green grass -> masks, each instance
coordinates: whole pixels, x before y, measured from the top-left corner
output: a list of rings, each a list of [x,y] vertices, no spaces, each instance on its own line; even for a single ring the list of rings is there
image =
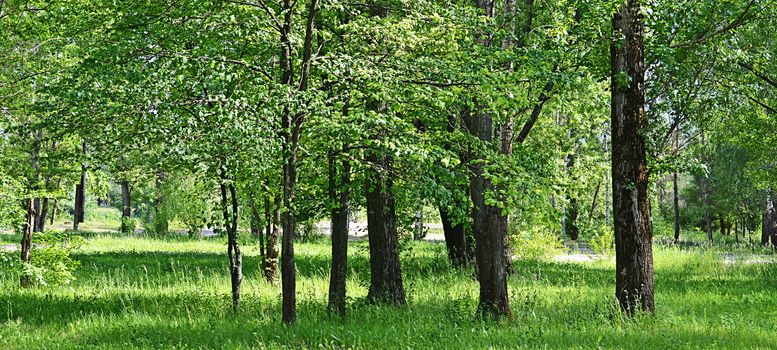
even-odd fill
[[[495,323],[473,319],[479,291],[470,271],[450,270],[442,244],[411,242],[403,246],[402,261],[409,306],[401,308],[370,305],[364,302],[369,278],[367,246],[364,242],[352,243],[350,250],[348,290],[349,295],[348,316],[344,321],[326,312],[330,246],[326,242],[297,244],[298,292],[298,323],[293,328],[280,325],[280,286],[264,283],[259,276],[256,243],[246,242],[242,310],[237,314],[231,312],[225,243],[220,239],[189,240],[185,238],[159,239],[91,235],[78,257],[82,264],[73,285],[20,290],[15,278],[0,270],[0,349],[151,349],[346,348],[456,349],[465,348],[604,348],[648,349],[690,348],[777,349],[777,265],[722,264],[718,247],[655,247],[656,315],[624,319],[616,310],[613,300],[614,272],[611,258],[580,264],[539,261],[516,261],[517,275],[510,279],[510,300],[515,318]]]

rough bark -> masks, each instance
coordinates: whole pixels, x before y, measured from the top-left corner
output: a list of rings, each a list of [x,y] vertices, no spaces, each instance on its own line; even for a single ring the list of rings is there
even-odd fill
[[[407,304],[402,278],[398,246],[398,237],[396,213],[393,192],[393,180],[391,174],[391,158],[380,151],[369,151],[366,156],[367,162],[379,168],[374,168],[369,169],[365,180],[370,258],[370,267],[371,275],[368,299],[374,302],[401,305]]]
[[[470,192],[473,204],[473,225],[475,240],[476,269],[480,287],[478,314],[483,317],[497,318],[511,314],[508,301],[506,260],[505,253],[505,239],[507,228],[500,209],[492,205],[487,205],[485,201],[485,192],[495,192],[495,187],[491,181],[484,176],[483,156],[471,163]],[[485,145],[492,145],[494,125],[491,115],[485,111],[475,100],[475,109],[466,122],[471,134],[476,137]],[[476,0],[476,5],[489,17],[494,17],[494,2],[490,0]],[[481,45],[488,46],[489,42],[481,32],[475,40]]]
[[[128,232],[132,229],[132,225],[128,225],[131,219],[132,210],[131,197],[131,192],[129,182],[125,179],[121,181],[122,203],[122,213],[121,232],[126,234],[130,234],[134,232]]]
[[[611,113],[613,200],[615,224],[616,264],[616,296],[621,308],[629,315],[639,309],[650,312],[654,311],[653,280],[652,235],[650,224],[650,209],[645,144],[642,131],[646,129],[647,123],[644,107],[644,90],[643,25],[641,19],[641,2],[637,0],[626,0],[612,17],[613,39],[611,46]]]
[[[473,204],[473,216],[477,270],[478,279],[480,283],[480,299],[478,307],[478,315],[495,318],[510,314],[507,289],[507,271],[505,265],[504,233],[507,229],[504,225],[505,221],[501,220],[502,214],[500,209],[492,205],[485,204],[485,193],[496,190],[493,183],[484,176],[484,166],[482,161],[471,162],[470,192]],[[490,144],[492,139],[493,122],[489,114],[478,111],[471,116],[468,125],[470,132],[485,144]]]
[[[347,257],[349,225],[348,215],[349,211],[350,181],[351,164],[347,159],[342,159],[340,171],[340,184],[337,183],[338,172],[335,154],[329,154],[329,201],[334,204],[331,210],[332,263],[331,268],[328,301],[329,309],[338,313],[341,317],[345,316]]]

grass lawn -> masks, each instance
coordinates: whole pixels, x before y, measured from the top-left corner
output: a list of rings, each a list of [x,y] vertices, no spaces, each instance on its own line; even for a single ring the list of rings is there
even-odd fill
[[[473,319],[479,291],[470,271],[455,271],[448,267],[443,244],[412,242],[403,245],[402,255],[404,279],[409,305],[403,308],[369,305],[364,302],[369,276],[366,242],[352,242],[349,259],[348,316],[344,321],[326,312],[330,247],[327,242],[297,244],[298,324],[291,328],[280,325],[280,286],[260,281],[258,247],[252,242],[246,242],[242,310],[236,314],[231,312],[226,246],[222,239],[155,239],[92,235],[76,257],[82,262],[73,285],[20,290],[14,277],[0,269],[0,349],[153,349],[344,348],[374,349],[381,348],[421,349],[428,348],[594,348],[659,349],[684,348],[777,349],[777,264],[725,264],[717,248],[679,248],[655,246],[655,282],[657,311],[654,317],[642,315],[630,320],[620,317],[613,300],[614,262],[610,258],[587,263],[564,263],[544,261],[516,261],[517,274],[510,279],[510,299],[515,318],[494,323]]]

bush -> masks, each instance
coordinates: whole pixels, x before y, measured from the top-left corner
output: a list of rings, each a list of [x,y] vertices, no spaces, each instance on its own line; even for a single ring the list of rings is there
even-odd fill
[[[606,225],[601,225],[593,231],[594,233],[590,241],[590,245],[595,254],[606,255],[612,255],[614,251],[614,232],[612,228]]]
[[[552,257],[561,254],[565,251],[565,247],[556,234],[550,231],[542,229],[537,229],[526,231],[514,231],[510,233],[513,252],[516,256],[526,259],[538,259]]]
[[[73,273],[79,265],[79,261],[73,259],[72,253],[80,248],[83,243],[83,238],[72,233],[47,231],[42,233],[35,233],[33,237],[32,260],[29,264],[20,261],[18,252],[3,252],[0,256],[3,270],[19,276],[28,276],[38,286],[69,284],[75,279]]]

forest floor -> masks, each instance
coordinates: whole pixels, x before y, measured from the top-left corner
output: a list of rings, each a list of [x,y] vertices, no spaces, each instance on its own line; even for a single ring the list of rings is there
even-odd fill
[[[727,247],[675,247],[656,245],[654,255],[657,314],[625,318],[618,312],[613,297],[615,266],[610,258],[578,262],[546,260],[516,260],[516,274],[508,280],[513,318],[495,322],[474,319],[478,289],[471,270],[460,271],[449,268],[443,244],[408,241],[401,242],[404,282],[408,297],[408,307],[373,306],[365,302],[369,276],[367,242],[352,242],[349,250],[348,315],[344,320],[329,314],[326,309],[330,247],[326,239],[297,244],[298,294],[298,323],[293,328],[280,325],[280,286],[266,283],[260,276],[257,242],[243,241],[245,276],[240,313],[230,312],[229,280],[224,242],[221,238],[190,239],[183,237],[160,239],[91,234],[77,258],[82,262],[71,285],[19,290],[17,277],[0,268],[0,349],[154,349],[353,348],[357,349],[488,348],[596,348],[655,349],[682,348],[776,349],[777,264],[740,264],[740,260],[759,255],[774,257],[767,251]],[[733,254],[737,259],[730,263],[718,258],[723,254]]]

